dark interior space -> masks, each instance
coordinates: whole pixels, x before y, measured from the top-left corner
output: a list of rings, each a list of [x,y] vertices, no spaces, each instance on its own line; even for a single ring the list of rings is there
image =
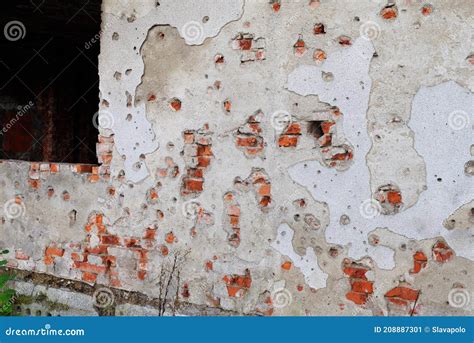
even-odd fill
[[[93,120],[98,109],[99,95],[99,85],[98,66],[101,0],[15,0],[2,3],[0,45],[0,159],[12,159],[32,161],[97,163],[95,148],[98,132]]]

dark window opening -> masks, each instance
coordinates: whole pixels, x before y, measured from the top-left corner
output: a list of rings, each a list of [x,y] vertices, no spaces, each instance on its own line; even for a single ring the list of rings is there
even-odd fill
[[[93,116],[98,111],[99,87],[98,64],[101,5],[101,0],[75,0],[71,1],[55,0],[18,0],[2,2],[0,6],[2,15],[0,31],[0,159],[97,164],[96,147],[98,131]]]

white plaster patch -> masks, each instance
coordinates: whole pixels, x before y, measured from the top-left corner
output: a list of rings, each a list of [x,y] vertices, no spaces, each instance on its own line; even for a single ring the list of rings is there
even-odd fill
[[[307,284],[314,289],[325,288],[328,275],[322,271],[317,262],[317,258],[313,248],[311,247],[306,248],[306,254],[303,256],[298,255],[293,248],[292,242],[294,234],[294,231],[288,224],[284,223],[279,226],[278,230],[277,237],[271,246],[279,252],[280,254],[288,256],[293,262],[295,266],[300,269],[304,276]]]
[[[369,171],[365,159],[370,147],[370,140],[367,134],[366,114],[371,83],[368,73],[371,55],[373,51],[371,44],[359,38],[352,47],[330,55],[323,66],[301,66],[289,75],[288,89],[302,95],[315,94],[320,99],[340,108],[344,116],[345,136],[354,147],[354,164],[346,171],[341,173],[333,169],[322,168],[317,161],[297,164],[288,170],[293,180],[306,187],[316,199],[327,203],[330,211],[330,224],[326,230],[326,237],[329,243],[348,245],[350,257],[357,259],[367,255],[373,258],[380,268],[389,269],[394,267],[393,251],[386,247],[375,247],[367,244],[367,234],[378,227],[386,227],[398,233],[417,240],[443,236],[459,256],[473,259],[474,253],[471,248],[473,239],[468,230],[446,231],[442,225],[443,220],[458,207],[472,199],[473,187],[463,172],[463,165],[469,158],[468,148],[472,142],[472,110],[474,103],[473,94],[453,82],[448,82],[435,87],[421,89],[413,100],[411,128],[415,131],[416,150],[425,158],[428,178],[428,190],[422,194],[418,204],[397,215],[381,216],[376,209],[364,206],[371,200]],[[453,128],[453,112],[464,114],[469,123],[461,129]],[[333,74],[333,81],[323,81],[322,72]],[[348,215],[351,223],[344,225],[339,222],[342,215]],[[442,182],[437,181],[438,176],[442,178]]]
[[[135,104],[135,93],[144,72],[144,63],[139,50],[146,38],[149,29],[156,25],[169,25],[176,27],[188,45],[202,44],[206,38],[216,36],[224,25],[239,18],[243,11],[243,0],[236,0],[221,2],[216,2],[212,0],[191,0],[184,2],[165,0],[160,2],[160,6],[151,9],[148,2],[136,11],[142,15],[137,18],[135,13],[119,17],[113,14],[105,13],[103,21],[108,24],[102,26],[101,53],[99,60],[101,100],[106,100],[108,105],[101,104],[101,109],[99,113],[99,124],[106,123],[100,130],[111,129],[115,135],[115,145],[120,156],[124,158],[125,177],[132,182],[138,182],[148,177],[149,172],[145,162],[140,159],[141,155],[149,154],[158,149],[158,144],[151,124],[146,117],[145,103]],[[104,9],[110,8],[105,4]]]

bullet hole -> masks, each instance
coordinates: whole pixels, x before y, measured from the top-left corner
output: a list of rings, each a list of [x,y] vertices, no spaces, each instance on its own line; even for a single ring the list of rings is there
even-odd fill
[[[368,240],[370,245],[375,246],[379,244],[380,243],[380,239],[379,236],[375,235],[376,234],[371,234],[370,236],[369,234]]]
[[[173,142],[168,142],[167,145],[167,150],[171,151],[173,150],[175,146]]]
[[[271,0],[270,3],[274,12],[278,12],[280,10],[281,6],[281,0]]]
[[[169,105],[172,110],[176,112],[181,110],[182,103],[181,102],[178,98],[173,98],[169,101]]]
[[[147,101],[152,102],[156,100],[156,95],[154,94],[149,94],[147,98]]]
[[[438,182],[442,182],[442,178],[438,177],[437,180]]]
[[[327,57],[326,53],[322,50],[320,49],[316,49],[313,54],[313,60],[318,63],[321,63],[325,61]]]
[[[132,69],[127,69],[125,72],[125,73],[127,76],[131,74],[130,73],[132,72]]]
[[[101,103],[102,106],[105,107],[109,107],[109,102],[107,100],[103,99]]]
[[[75,224],[77,215],[77,211],[73,209],[73,210],[70,211],[68,217],[69,215],[69,225],[72,226]]]
[[[120,170],[118,174],[118,179],[121,183],[122,182],[125,180],[125,172],[124,170]]]
[[[395,19],[398,15],[398,9],[396,5],[394,4],[390,4],[386,6],[380,11],[380,14],[383,18],[387,20],[391,20]]]
[[[352,45],[352,39],[348,36],[344,35],[340,35],[337,40],[339,44],[339,45],[344,46],[348,46]]]
[[[62,197],[64,201],[68,201],[70,200],[70,196],[69,192],[65,190],[64,192],[63,190]]]
[[[474,65],[474,54],[470,54],[467,58],[466,56],[466,60],[469,64]]]
[[[333,258],[336,258],[339,254],[339,249],[336,247],[331,247],[328,251],[328,255]]]
[[[118,81],[122,79],[121,78],[122,74],[119,72],[117,70],[114,74],[114,78]]]
[[[325,25],[322,23],[318,23],[314,25],[313,29],[313,33],[316,35],[324,34],[326,33],[325,29]]]
[[[316,230],[320,229],[321,225],[320,220],[316,218],[313,214],[305,214],[304,218],[304,222],[308,225],[310,229],[315,230]]]
[[[343,214],[342,216],[341,214],[340,220],[340,224],[343,225],[349,225],[350,223],[350,219],[348,215]]]
[[[139,159],[143,161],[146,159],[145,154],[140,154]]]
[[[126,119],[128,121],[132,121],[133,117],[132,114],[128,113],[130,114],[127,114]]]
[[[474,160],[470,160],[466,162],[464,166],[464,171],[467,176],[474,176]]]
[[[474,208],[471,208],[469,212],[469,220],[468,218],[469,223],[474,224]]]
[[[421,9],[421,13],[425,16],[429,16],[433,11],[433,6],[430,4],[424,4]]]
[[[50,185],[47,189],[47,192],[48,198],[54,197],[53,196],[55,192],[53,187],[51,186]]]
[[[137,162],[133,164],[133,167],[134,171],[139,171],[141,169],[142,163],[138,162]]]
[[[359,22],[360,22],[360,19],[357,15],[355,18],[354,16],[354,21]]]
[[[117,41],[119,38],[119,34],[116,32],[115,31],[112,35],[112,40]]]
[[[204,23],[207,23],[209,21],[209,17],[208,16],[204,16],[202,19],[203,24]]]
[[[305,53],[307,49],[306,49],[304,40],[302,35],[299,35],[299,37],[293,47],[295,56],[300,57],[302,57]]]
[[[111,186],[109,187],[107,187],[106,191],[108,195],[112,197],[115,196],[116,192],[115,188]]]
[[[443,225],[446,229],[451,230],[455,228],[456,220],[454,219],[449,219],[451,220],[447,220],[443,222]]]
[[[334,80],[334,76],[333,73],[329,72],[326,72],[322,71],[322,79],[326,82],[330,82]]]
[[[297,223],[300,219],[300,215],[299,214],[295,214],[294,217],[294,219]]]
[[[403,243],[399,246],[399,249],[402,251],[406,251],[407,246],[405,245],[407,244]]]
[[[127,107],[131,107],[132,105],[132,95],[127,91],[125,91],[126,99],[126,105]]]
[[[224,55],[220,54],[216,54],[214,58],[214,62],[217,64],[223,64],[225,62]]]
[[[165,34],[164,33],[160,31],[160,32],[157,33],[157,35],[158,39],[163,40],[165,38]]]
[[[228,113],[230,113],[232,105],[231,101],[228,99],[226,100],[225,100],[223,104],[224,110]]]
[[[375,140],[375,141],[380,142],[381,142],[382,139],[380,135],[378,135],[378,134],[374,136]]]
[[[398,186],[391,184],[380,186],[375,194],[375,199],[379,202],[381,206],[382,214],[387,215],[391,215],[399,212],[403,206],[402,197],[401,192]]]

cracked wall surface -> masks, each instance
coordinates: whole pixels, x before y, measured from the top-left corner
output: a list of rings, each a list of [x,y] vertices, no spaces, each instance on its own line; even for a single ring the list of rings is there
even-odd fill
[[[97,292],[104,291],[113,298],[114,314],[181,315],[473,315],[473,241],[474,213],[473,152],[474,64],[472,42],[473,8],[469,1],[364,1],[286,0],[107,1],[103,3],[101,42],[98,166],[0,161],[0,247],[9,249],[8,266],[28,275],[15,283],[19,292],[35,297],[40,291],[69,305],[55,310],[57,314],[97,314]],[[76,293],[82,293],[78,304],[69,300]],[[172,281],[164,295],[164,278]]]

